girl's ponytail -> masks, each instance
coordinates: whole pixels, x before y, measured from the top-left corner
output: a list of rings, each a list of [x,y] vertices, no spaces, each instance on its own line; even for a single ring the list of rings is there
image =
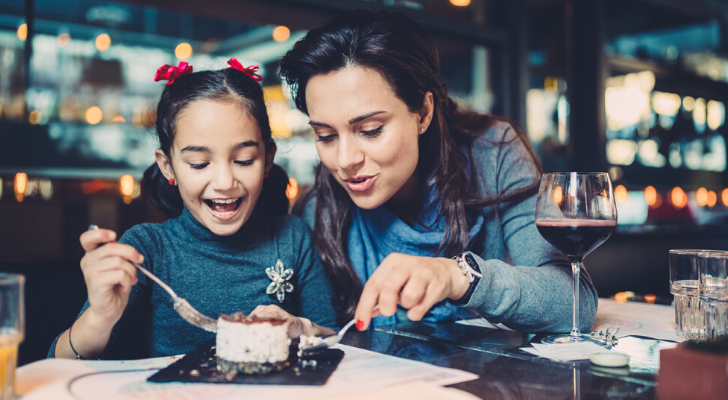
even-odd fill
[[[142,191],[145,195],[145,199],[149,200],[169,218],[173,218],[181,215],[183,208],[183,202],[177,186],[171,185],[162,173],[157,163],[154,163],[144,172],[142,182],[141,180]]]
[[[289,181],[288,175],[283,168],[276,164],[273,164],[264,183],[256,205],[256,209],[261,215],[270,216],[287,215],[289,210],[289,200],[286,195],[286,191]]]

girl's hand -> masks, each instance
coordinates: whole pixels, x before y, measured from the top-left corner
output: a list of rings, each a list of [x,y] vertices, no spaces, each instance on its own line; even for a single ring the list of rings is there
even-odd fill
[[[466,293],[470,281],[461,272],[455,260],[443,258],[422,257],[393,253],[386,257],[365,284],[355,314],[357,321],[357,329],[362,330],[366,329],[374,315],[372,309],[379,304],[378,313],[387,316],[395,315],[398,303],[409,310],[407,314],[409,319],[415,321],[421,320],[427,312],[434,304],[447,298],[458,300]]]
[[[315,324],[306,318],[296,317],[290,314],[276,305],[258,305],[251,313],[248,317],[256,317],[261,319],[274,320],[283,320],[289,322],[288,335],[291,339],[302,335],[313,336],[318,336],[334,334],[335,332],[327,328]]]
[[[96,320],[105,324],[113,325],[120,319],[127,304],[131,287],[137,283],[136,269],[130,262],[143,263],[143,256],[131,246],[115,243],[116,232],[101,229],[84,232],[80,237],[80,241],[86,253],[80,262],[88,292],[89,311]]]

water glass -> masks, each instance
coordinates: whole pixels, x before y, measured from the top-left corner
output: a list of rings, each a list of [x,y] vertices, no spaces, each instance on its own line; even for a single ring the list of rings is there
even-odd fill
[[[699,278],[700,274],[697,259],[698,255],[706,250],[689,249],[669,250],[670,286],[670,291],[674,296],[676,331],[677,335],[687,339],[698,339],[703,337],[705,330],[703,316],[700,311],[699,288]]]
[[[24,301],[24,284],[25,280],[23,275],[4,273],[0,273],[0,400],[15,399],[15,371],[17,363],[18,346],[24,339],[25,320]]]
[[[704,318],[705,330],[704,336],[708,339],[712,339],[722,336],[728,335],[728,252],[706,252],[698,254],[699,278],[699,286],[700,308]]]

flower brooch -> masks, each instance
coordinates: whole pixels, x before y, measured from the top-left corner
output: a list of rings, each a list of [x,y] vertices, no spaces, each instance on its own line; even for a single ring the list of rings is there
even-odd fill
[[[290,282],[288,282],[293,275],[293,269],[286,269],[283,264],[283,262],[279,259],[273,267],[266,268],[266,273],[272,282],[267,286],[266,293],[270,295],[275,294],[278,301],[282,303],[285,298],[285,294],[293,291],[294,287]]]

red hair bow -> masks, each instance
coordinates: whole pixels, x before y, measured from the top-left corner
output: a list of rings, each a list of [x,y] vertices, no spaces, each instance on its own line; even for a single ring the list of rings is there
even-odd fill
[[[244,67],[236,58],[232,57],[228,62],[229,66],[238,70],[244,73],[252,79],[258,82],[262,81],[263,77],[257,73],[259,69],[258,65],[252,65],[248,67]]]
[[[155,82],[162,80],[168,80],[167,85],[169,85],[173,83],[175,79],[181,76],[189,74],[193,72],[193,67],[186,62],[180,62],[179,67],[171,66],[166,64],[159,68],[156,72],[154,79]]]

